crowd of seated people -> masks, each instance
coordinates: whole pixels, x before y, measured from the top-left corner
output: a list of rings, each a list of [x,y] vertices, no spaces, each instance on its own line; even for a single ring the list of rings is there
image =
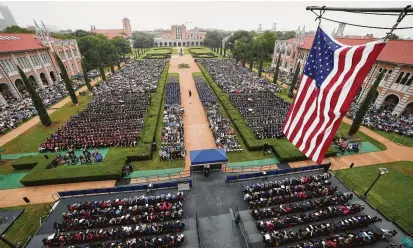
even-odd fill
[[[38,114],[34,106],[30,97],[26,91],[23,91],[22,96],[23,98],[19,100],[13,97],[9,96],[5,96],[8,106],[4,106],[0,107],[0,134],[2,134],[17,127],[20,124],[25,121]],[[44,104],[46,108],[47,108],[61,100],[63,98],[67,96],[67,91],[64,85],[60,83],[56,83],[52,86],[48,86],[44,89],[36,89]],[[73,89],[78,89],[75,85]]]
[[[182,232],[184,230],[185,224],[179,221],[174,222],[169,222],[162,224],[153,223],[149,224],[140,224],[129,226],[124,226],[116,227],[105,229],[89,230],[67,233],[57,233],[53,239],[44,239],[44,243],[50,244],[51,247],[60,247],[63,245],[67,245],[87,243],[98,242],[110,240],[125,239],[147,236],[165,234]]]
[[[167,248],[180,247],[184,242],[184,234],[178,234],[174,235],[166,235],[162,237],[144,238],[136,238],[128,239],[124,241],[101,242],[97,242],[86,246],[82,246],[82,248]],[[80,248],[80,246],[70,246],[70,248]]]
[[[61,164],[74,165],[78,164],[80,161],[80,164],[86,164],[99,163],[103,161],[103,155],[96,149],[92,152],[86,149],[83,150],[83,154],[79,156],[76,156],[74,151],[73,149],[69,149],[65,155],[58,154],[56,158],[56,160],[57,164]]]
[[[243,185],[244,200],[249,204],[253,218],[257,220],[256,226],[263,235],[263,241],[266,247],[276,247],[283,246],[299,248],[344,248],[368,244],[368,239],[373,243],[393,236],[397,233],[393,231],[385,231],[382,237],[376,240],[368,232],[359,233],[368,238],[363,241],[357,240],[347,242],[329,238],[325,240],[314,241],[316,237],[322,236],[339,237],[336,233],[347,232],[354,229],[364,228],[382,220],[378,217],[361,214],[364,209],[364,205],[348,202],[353,198],[352,194],[344,194],[338,191],[338,187],[332,186],[331,175],[327,173],[296,177],[291,177],[276,181],[259,182],[252,185]],[[300,243],[302,239],[310,240],[310,243]],[[338,221],[337,217],[346,217]],[[289,246],[289,243],[296,243],[295,245]],[[311,200],[308,198],[317,198]]]
[[[40,147],[40,151],[60,151],[70,149],[112,147],[121,147],[136,146],[139,133],[143,127],[144,119],[151,101],[151,92],[155,89],[165,62],[164,60],[147,61],[146,60],[128,64],[114,76],[93,90],[94,97],[88,105],[79,113],[71,117],[69,121],[48,138]],[[135,76],[134,80],[130,79]]]
[[[382,106],[378,108],[372,105],[364,117],[362,124],[370,128],[382,131],[394,133],[410,137],[413,137],[413,114],[406,112],[399,115],[391,115],[394,108],[394,104],[388,104],[386,103]],[[346,115],[350,118],[354,118],[360,105],[353,101],[349,110]]]
[[[347,151],[348,152],[353,152],[358,153],[362,144],[361,143],[359,139],[351,139],[347,137],[339,137],[335,136],[333,141],[335,146],[339,149],[341,154],[343,154]]]
[[[282,127],[290,106],[291,105],[274,94],[281,90],[277,85],[270,83],[267,79],[259,77],[257,74],[239,64],[235,64],[233,60],[200,59],[199,62],[204,65],[215,81],[221,88],[225,92],[229,94],[231,100],[245,119],[247,123],[253,130],[258,139],[273,138],[281,138],[285,137],[282,131]]]
[[[184,131],[183,114],[183,110],[180,105],[180,95],[179,84],[176,77],[168,77],[168,81],[166,87],[166,97],[165,101],[163,121],[162,138],[162,143],[159,151],[159,155],[161,160],[168,160],[183,159],[186,155],[186,151],[184,145]]]
[[[312,225],[309,225],[299,229],[295,232],[291,230],[287,231],[286,230],[282,231],[273,230],[264,235],[264,243],[268,246],[275,246],[275,247],[289,243],[298,241],[304,239],[311,239],[315,237],[321,236],[325,236],[333,234],[337,232],[352,230],[358,228],[366,227],[379,221],[380,219],[375,216],[373,217],[361,215],[361,216],[354,217],[335,222],[330,221]]]
[[[242,151],[241,146],[236,139],[235,134],[230,125],[230,119],[223,117],[220,111],[220,106],[215,96],[210,89],[206,83],[203,77],[195,76],[194,78],[196,87],[198,92],[209,122],[210,128],[213,134],[217,148],[224,148],[227,152],[236,151]]]
[[[67,205],[67,212],[62,214],[62,222],[54,222],[53,226],[56,232],[52,237],[45,238],[43,241],[46,246],[53,247],[57,247],[87,243],[103,242],[109,240],[127,239],[138,238],[155,235],[176,233],[184,230],[185,224],[179,220],[183,217],[183,205],[184,197],[183,193],[179,192],[175,194],[165,194],[154,196],[146,196],[142,195],[128,198],[98,201],[81,202]]]
[[[380,241],[386,240],[386,241],[397,234],[397,231],[393,230],[388,230],[382,229],[378,232],[367,230],[358,231],[357,233],[352,232],[348,232],[345,234],[335,234],[331,235],[325,239],[310,239],[310,241],[302,242],[298,244],[292,245],[287,245],[286,248],[338,248],[359,247],[363,247],[371,245],[376,243]]]

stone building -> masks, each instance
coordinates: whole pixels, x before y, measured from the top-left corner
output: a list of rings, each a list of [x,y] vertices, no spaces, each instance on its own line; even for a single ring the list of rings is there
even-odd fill
[[[120,36],[126,38],[130,38],[132,35],[132,31],[129,19],[125,17],[122,21],[123,28],[121,29],[96,29],[93,25],[91,28],[90,32],[93,33],[102,34],[108,38],[109,39],[111,39],[117,36]]]
[[[385,105],[390,105],[394,107],[392,114],[413,113],[413,52],[413,40],[390,40],[378,57],[371,70],[368,74],[356,99],[357,102],[361,102],[367,94],[369,89],[379,72],[383,70],[386,73],[379,85],[374,104],[378,107]],[[299,60],[302,73],[313,42],[314,36],[304,36],[305,32],[297,32],[296,38],[283,41],[276,41],[273,55],[272,66],[275,67],[280,52],[281,58],[280,70],[288,75],[292,74]],[[335,38],[340,42],[346,45],[360,45],[375,40],[372,36],[363,36],[353,37],[347,36],[343,38]]]
[[[49,32],[43,27],[36,26],[36,30],[37,34],[14,34],[0,33],[0,105],[7,105],[7,99],[11,97],[18,99],[22,99],[22,93],[26,90],[17,69],[17,65],[21,67],[35,88],[42,89],[49,87],[56,83],[60,83],[60,71],[53,56],[53,52],[57,53],[60,57],[65,65],[69,76],[82,73],[81,63],[80,65],[81,57],[77,44],[75,40],[60,40],[51,38]]]
[[[157,47],[180,46],[202,46],[206,35],[206,32],[201,31],[195,28],[196,29],[187,30],[185,25],[172,25],[170,30],[163,30],[159,29],[152,31],[148,31],[144,32],[154,36],[154,46]]]

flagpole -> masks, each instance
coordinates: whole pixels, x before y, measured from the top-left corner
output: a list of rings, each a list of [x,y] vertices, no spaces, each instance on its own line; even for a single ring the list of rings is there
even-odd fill
[[[410,4],[409,6],[408,4],[407,8],[358,8],[336,7],[316,6],[308,6],[307,5],[306,10],[314,10],[335,11],[356,12],[363,12],[384,13],[399,13],[403,11],[405,11],[408,13],[413,13],[413,9]]]

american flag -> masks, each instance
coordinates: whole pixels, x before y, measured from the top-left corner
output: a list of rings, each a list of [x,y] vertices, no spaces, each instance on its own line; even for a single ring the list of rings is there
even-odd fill
[[[355,46],[349,46],[342,44],[329,35],[320,27],[318,27],[301,79],[297,93],[291,106],[283,127],[283,131],[289,141],[293,144],[310,159],[320,164],[324,157],[345,114],[348,110],[353,99],[361,86],[363,81],[385,44],[383,40],[371,42],[363,45]]]

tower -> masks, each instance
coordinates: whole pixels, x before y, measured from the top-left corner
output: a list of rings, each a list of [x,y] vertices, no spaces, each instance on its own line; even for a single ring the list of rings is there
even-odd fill
[[[123,28],[124,32],[128,35],[126,36],[131,36],[132,32],[131,28],[130,21],[129,19],[125,17],[122,21],[123,23]]]
[[[259,26],[257,30],[258,33],[262,32],[262,24],[259,24]]]
[[[10,26],[17,26],[17,24],[11,12],[7,6],[3,5],[0,4],[0,30],[2,30]]]
[[[275,32],[276,32],[276,24],[278,24],[274,22],[273,24],[272,31]]]
[[[340,23],[336,33],[337,38],[338,37],[343,37],[344,35],[344,30],[346,26],[346,24],[344,23]]]

